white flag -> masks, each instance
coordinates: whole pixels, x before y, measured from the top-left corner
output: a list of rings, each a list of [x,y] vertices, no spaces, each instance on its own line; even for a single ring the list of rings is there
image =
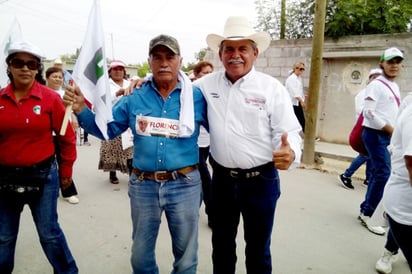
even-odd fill
[[[108,139],[107,130],[107,123],[113,120],[112,115],[111,95],[110,90],[108,72],[106,63],[104,41],[104,34],[102,24],[100,6],[99,0],[95,0],[89,16],[88,26],[82,47],[74,68],[72,76],[75,82],[80,88],[86,98],[93,106],[96,116],[96,123],[99,128],[106,139]]]
[[[11,24],[10,28],[1,44],[0,59],[1,64],[0,65],[0,87],[5,87],[8,83],[9,79],[7,75],[7,66],[5,62],[5,58],[7,57],[8,51],[10,44],[18,41],[22,41],[22,33],[20,25],[16,17],[14,19]]]

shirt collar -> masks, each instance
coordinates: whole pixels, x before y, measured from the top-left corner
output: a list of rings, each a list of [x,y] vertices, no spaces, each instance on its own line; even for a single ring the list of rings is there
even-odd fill
[[[254,66],[252,66],[251,70],[245,75],[236,81],[234,84],[240,85],[244,83],[245,82],[249,81],[249,79],[253,79],[256,72]],[[224,73],[223,76],[223,78],[227,85],[231,86],[233,85],[231,81],[227,78],[226,73]]]
[[[43,97],[41,90],[42,85],[35,80],[32,86],[25,97],[28,95],[29,96],[35,97],[39,99],[42,99]],[[15,98],[12,86],[12,84],[9,84],[5,89],[4,93],[1,95],[6,96],[7,96],[11,98]]]

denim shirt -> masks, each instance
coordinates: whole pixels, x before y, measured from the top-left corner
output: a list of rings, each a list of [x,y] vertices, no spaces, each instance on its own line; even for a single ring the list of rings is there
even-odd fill
[[[108,135],[111,140],[120,134],[130,127],[133,134],[134,153],[133,160],[133,167],[141,170],[150,172],[162,170],[172,171],[186,166],[193,165],[198,163],[198,147],[197,143],[200,123],[208,129],[206,109],[206,103],[202,94],[199,88],[193,87],[193,94],[195,122],[195,129],[193,134],[188,138],[157,136],[144,136],[136,132],[137,117],[142,116],[146,116],[164,118],[175,120],[179,120],[180,110],[180,101],[181,87],[180,82],[176,87],[169,95],[166,99],[162,98],[155,85],[151,80],[147,80],[140,89],[135,89],[131,95],[122,97],[115,105],[112,110],[113,114],[113,121],[108,124]],[[98,128],[95,122],[94,115],[87,107],[82,112],[77,115],[81,126],[89,133],[101,139],[104,139],[103,135]]]

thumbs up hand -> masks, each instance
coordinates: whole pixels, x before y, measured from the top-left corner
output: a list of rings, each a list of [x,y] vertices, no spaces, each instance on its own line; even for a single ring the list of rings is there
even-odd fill
[[[294,152],[291,148],[289,143],[287,139],[288,136],[287,132],[284,132],[281,137],[281,145],[279,149],[278,150],[274,150],[272,154],[272,159],[275,165],[275,168],[281,170],[287,170],[295,160],[295,154]]]

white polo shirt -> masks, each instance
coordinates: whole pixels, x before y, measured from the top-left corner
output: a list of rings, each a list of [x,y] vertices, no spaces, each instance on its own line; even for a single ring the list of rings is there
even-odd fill
[[[258,166],[272,161],[272,151],[281,147],[281,134],[288,131],[288,140],[296,155],[295,161],[290,168],[294,168],[300,163],[301,153],[301,138],[299,134],[301,127],[294,113],[289,94],[283,85],[276,79],[266,74],[253,70],[233,84],[228,80],[223,71],[209,74],[195,81],[194,85],[199,86],[207,102],[211,151],[211,156],[220,164],[229,168],[239,168],[246,169]]]

